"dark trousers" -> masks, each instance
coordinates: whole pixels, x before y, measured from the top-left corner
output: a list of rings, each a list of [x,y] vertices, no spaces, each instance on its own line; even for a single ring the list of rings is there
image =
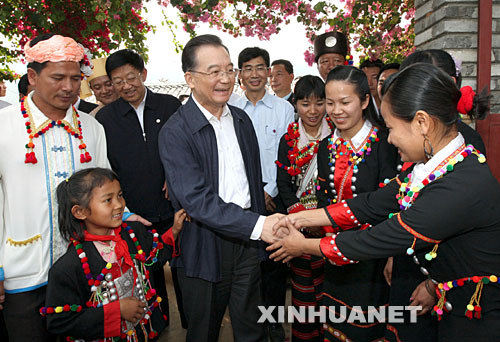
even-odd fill
[[[229,310],[233,332],[235,342],[250,342],[265,341],[264,326],[257,322],[261,315],[257,305],[261,305],[261,295],[260,291],[261,275],[257,248],[249,248],[249,243],[231,239],[221,238],[221,254],[222,263],[221,267],[222,277],[220,282],[214,283],[198,278],[187,277],[184,268],[178,268],[177,273],[182,291],[183,301],[186,317],[188,321],[188,326],[186,342],[217,342],[221,323],[226,309],[229,305]]]
[[[286,298],[286,283],[288,272],[288,266],[280,261],[276,262],[270,259],[267,259],[261,263],[262,273],[262,287],[264,306],[285,306]],[[274,310],[273,315],[274,319],[277,320],[277,310]]]
[[[277,262],[268,258],[261,263],[262,275],[262,289],[264,305],[267,306],[285,306],[286,298],[286,282],[289,271],[287,264],[282,263],[281,261]],[[272,199],[276,206],[274,212],[268,212],[265,214],[270,215],[276,213],[282,213],[286,214],[286,210],[280,197],[278,196]],[[274,320],[277,320],[277,309],[273,313]]]
[[[9,342],[27,342],[25,341],[36,342],[55,341],[56,337],[48,333],[46,326],[46,320],[39,314],[39,309],[45,305],[46,285],[35,290],[13,294],[6,294],[3,313],[9,337]]]

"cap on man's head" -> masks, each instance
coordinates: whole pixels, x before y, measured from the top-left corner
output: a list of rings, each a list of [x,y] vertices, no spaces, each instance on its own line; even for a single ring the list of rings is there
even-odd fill
[[[103,76],[107,76],[105,65],[107,57],[103,57],[101,58],[94,59],[93,58],[92,63],[94,67],[92,71],[92,73],[88,78],[87,76],[87,80],[90,84],[90,81],[98,77]]]
[[[92,59],[93,68],[92,70],[92,74],[86,78],[86,82],[82,82],[80,90],[80,98],[84,99],[89,97],[93,95],[93,94],[90,88],[90,81],[98,77],[104,76],[108,76],[105,69],[105,65],[107,57],[104,57],[100,58]]]
[[[346,36],[342,33],[337,31],[330,31],[316,37],[314,41],[314,48],[315,62],[317,63],[321,55],[329,53],[336,53],[341,55],[345,57],[348,52],[348,45]]]
[[[42,64],[48,62],[75,62],[80,63],[80,69],[84,76],[90,76],[93,67],[90,61],[90,53],[86,51],[82,45],[77,43],[73,38],[57,35],[49,35],[51,34],[37,37],[26,43],[24,47],[24,51],[25,57],[28,62],[28,69],[34,63]]]

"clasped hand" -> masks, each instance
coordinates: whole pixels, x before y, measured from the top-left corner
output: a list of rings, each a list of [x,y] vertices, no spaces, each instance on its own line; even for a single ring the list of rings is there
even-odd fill
[[[304,252],[302,243],[305,239],[304,235],[300,233],[298,229],[300,228],[291,216],[286,216],[279,214],[275,214],[266,218],[262,235],[262,239],[270,244],[265,250],[270,251],[277,250],[270,255],[270,258],[285,263],[295,257],[301,256]],[[266,227],[266,223],[273,224],[272,226],[268,225]]]

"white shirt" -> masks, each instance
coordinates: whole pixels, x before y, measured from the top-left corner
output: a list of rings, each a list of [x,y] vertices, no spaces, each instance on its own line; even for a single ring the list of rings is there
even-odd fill
[[[294,108],[289,102],[278,97],[271,95],[266,91],[264,97],[258,101],[255,106],[245,95],[233,102],[230,99],[229,103],[242,109],[248,114],[254,126],[259,146],[261,160],[262,176],[263,180],[266,184],[264,191],[274,198],[278,195],[278,190],[276,182],[277,172],[277,168],[275,164],[278,154],[279,141],[286,132],[289,124],[294,121]]]
[[[102,167],[109,168],[106,151],[106,143],[104,129],[95,119],[87,114],[79,112],[83,139],[92,158],[91,162],[81,164],[80,159],[80,140],[69,134],[61,127],[53,127],[44,134],[33,140],[35,147],[34,151],[38,162],[34,164],[25,164],[26,145],[29,140],[25,125],[26,119],[22,117],[19,104],[0,109],[0,193],[0,263],[4,268],[6,293],[14,293],[28,291],[47,284],[49,267],[66,251],[67,245],[60,236],[57,216],[58,210],[55,191],[58,184],[68,178],[76,171],[91,167]],[[28,95],[26,102],[31,111],[35,126],[39,127],[48,119],[35,105],[32,100],[33,92]],[[68,108],[64,121],[72,123],[72,109]]]
[[[146,88],[144,97],[143,99],[137,108],[136,108],[131,104],[130,104],[135,111],[139,121],[141,128],[143,132],[144,139],[146,139],[146,137],[144,131],[144,113],[145,103],[147,95],[147,90]]]
[[[218,152],[218,180],[219,184],[218,193],[219,197],[226,203],[233,203],[244,209],[249,209],[251,206],[251,200],[248,180],[246,176],[246,170],[234,127],[233,117],[227,105],[224,105],[222,115],[219,119],[202,106],[192,94],[193,100],[214,129],[215,133]],[[265,216],[260,216],[252,232],[250,239],[256,240],[260,239],[265,219]]]

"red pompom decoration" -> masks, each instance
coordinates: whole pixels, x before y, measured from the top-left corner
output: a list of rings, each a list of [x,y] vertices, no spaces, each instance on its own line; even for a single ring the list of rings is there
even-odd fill
[[[457,109],[459,113],[463,114],[467,114],[472,110],[473,106],[473,101],[475,94],[471,86],[465,86],[460,89],[461,94],[462,94],[460,99],[457,105]]]

